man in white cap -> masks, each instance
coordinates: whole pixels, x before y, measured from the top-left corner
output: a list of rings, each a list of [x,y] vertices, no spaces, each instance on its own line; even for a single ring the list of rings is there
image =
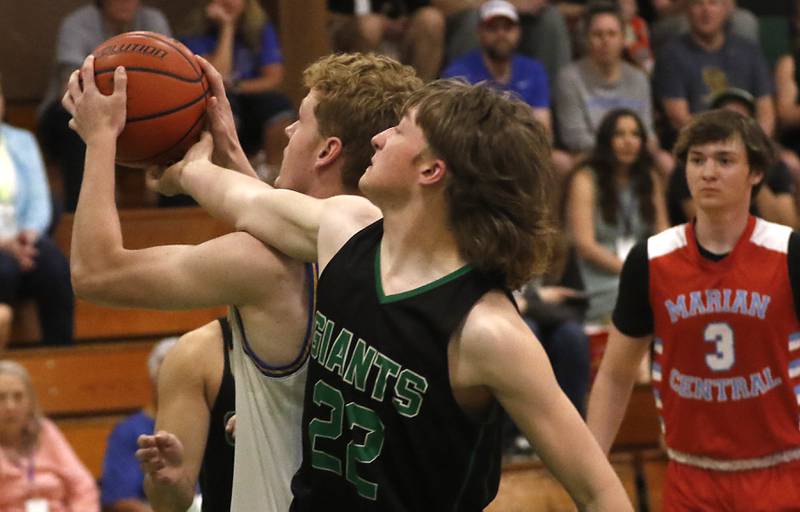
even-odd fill
[[[443,78],[459,77],[471,83],[486,82],[502,90],[514,92],[526,103],[532,107],[535,119],[543,125],[552,139],[552,119],[550,107],[550,93],[547,73],[543,65],[536,59],[522,55],[516,51],[521,37],[520,19],[518,11],[512,3],[505,0],[488,0],[479,7],[477,33],[480,47],[453,61],[442,73]],[[573,167],[574,161],[566,151],[554,150],[552,156],[554,166],[560,171],[565,172]]]

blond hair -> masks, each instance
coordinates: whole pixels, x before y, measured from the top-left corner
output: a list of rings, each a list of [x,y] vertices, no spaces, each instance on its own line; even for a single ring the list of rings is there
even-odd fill
[[[359,179],[368,166],[374,151],[370,141],[374,135],[397,124],[405,102],[409,94],[423,85],[422,80],[416,76],[414,69],[388,57],[372,54],[351,53],[327,55],[312,64],[304,71],[303,80],[305,86],[316,93],[318,101],[314,111],[321,137],[338,137],[342,143],[345,162],[342,172],[342,183],[346,190],[356,191]]]
[[[29,374],[25,367],[15,361],[7,360],[0,360],[0,376],[5,375],[9,375],[17,378],[22,382],[30,404],[30,408],[28,421],[23,428],[22,445],[23,452],[30,453],[34,448],[38,442],[42,421],[42,415],[31,379]]]

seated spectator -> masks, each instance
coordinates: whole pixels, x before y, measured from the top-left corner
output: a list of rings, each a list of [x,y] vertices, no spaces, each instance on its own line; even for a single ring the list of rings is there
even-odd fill
[[[595,2],[587,7],[583,24],[587,53],[585,57],[566,66],[559,75],[554,93],[556,114],[560,141],[573,154],[584,154],[592,150],[601,121],[611,110],[625,108],[639,113],[647,131],[649,143],[647,148],[656,162],[658,170],[665,175],[672,171],[675,160],[665,151],[660,149],[653,129],[652,99],[648,77],[644,72],[623,60],[624,42],[623,33],[624,21],[620,12],[612,2]]]
[[[289,98],[279,91],[284,79],[284,68],[281,47],[275,30],[258,0],[209,0],[203,9],[198,9],[191,13],[183,42],[195,53],[204,56],[219,71],[226,83],[226,91],[237,121],[237,130],[244,151],[251,158],[263,151],[267,166],[275,168],[280,166],[284,147],[288,141],[284,129],[295,120],[296,114]]]
[[[445,18],[441,10],[431,5],[431,0],[328,0],[328,8],[331,14],[331,33],[333,50],[341,52],[357,52],[396,53],[392,48],[396,48],[397,57],[404,63],[413,66],[422,79],[428,81],[437,77],[442,67],[445,32]]]
[[[68,127],[70,116],[62,107],[60,101],[65,90],[70,73],[81,65],[86,56],[97,46],[108,38],[127,31],[144,30],[170,35],[169,25],[161,12],[152,8],[140,6],[139,0],[96,0],[72,12],[62,22],[57,36],[55,66],[54,72],[40,109],[39,134],[45,153],[58,167],[62,174],[64,187],[63,195],[64,209],[71,212],[75,209],[83,173],[85,146],[79,136]]]
[[[559,71],[571,60],[572,52],[570,35],[564,20],[558,8],[545,0],[509,0],[515,7],[519,16],[520,36],[517,52],[527,57],[534,58],[545,67],[551,89]],[[480,0],[434,0],[434,5],[441,6],[447,16],[447,31],[445,57],[447,65],[480,46],[475,28],[480,22],[479,10],[474,5]]]
[[[624,23],[625,58],[630,62],[644,71],[649,75],[652,71],[654,64],[654,58],[650,44],[649,32],[647,23],[642,17],[638,15],[638,8],[636,0],[619,0],[618,3]]]
[[[138,447],[137,440],[140,434],[152,434],[154,430],[157,401],[157,383],[159,370],[166,355],[178,339],[174,338],[165,338],[155,345],[149,355],[147,365],[152,387],[152,401],[139,412],[126,418],[116,425],[108,437],[101,478],[101,501],[104,512],[152,512],[144,491],[144,476],[134,455]]]
[[[755,190],[750,210],[752,214],[773,222],[786,225],[796,229],[800,228],[800,223],[794,198],[795,184],[785,163],[778,159],[775,164],[767,170],[760,187]],[[668,190],[667,201],[670,220],[673,225],[681,224],[695,217],[696,207],[690,194],[686,178],[685,166],[679,166],[671,178]],[[735,88],[722,91],[712,100],[712,108],[724,108],[732,110],[749,117],[753,116],[755,107],[753,97],[745,91]]]
[[[659,48],[675,37],[685,34],[690,31],[690,25],[686,14],[688,6],[693,0],[653,0],[659,13],[658,20],[652,25],[651,40],[653,48]],[[759,21],[750,11],[737,7],[735,0],[721,0],[726,11],[725,30],[728,34],[733,34],[750,42],[755,45],[759,45]]]
[[[13,318],[13,310],[9,305],[0,303],[0,353],[4,350],[7,345],[10,338],[11,330],[11,326]]]
[[[43,343],[49,345],[63,345],[73,343],[74,298],[70,281],[69,265],[66,258],[47,233],[52,217],[52,201],[44,166],[37,142],[32,133],[11,126],[3,122],[5,102],[2,87],[0,83],[0,304],[13,305],[17,300],[31,298],[36,301]]]
[[[727,15],[726,0],[690,0],[687,12],[691,32],[674,39],[660,50],[657,55],[653,82],[656,96],[661,102],[669,123],[676,132],[691,119],[692,115],[709,109],[710,101],[715,93],[734,86],[747,91],[755,98],[756,119],[766,134],[770,135],[774,132],[775,115],[772,97],[772,85],[768,66],[760,48],[756,45],[736,35],[726,33],[724,26]]]
[[[91,474],[79,459],[55,424],[44,417],[39,409],[30,376],[24,367],[10,360],[0,360],[0,510],[18,512],[40,511],[55,512],[99,512],[98,492]]]
[[[800,96],[798,92],[799,77],[798,56],[800,52],[796,52],[792,55],[781,56],[776,65],[775,73],[777,118],[780,129],[780,140],[785,147],[780,148],[780,156],[791,172],[796,186],[797,197],[796,195],[797,204],[800,205],[800,162],[797,156],[800,151]]]
[[[564,212],[567,227],[574,241],[578,256],[578,263],[590,304],[585,320],[592,323],[605,323],[609,320],[616,298],[620,272],[627,253],[635,243],[668,227],[664,195],[649,153],[646,149],[647,133],[641,120],[632,110],[618,109],[610,112],[600,124],[594,149],[584,164],[578,167],[567,184]]]
[[[518,13],[512,4],[504,0],[489,0],[480,7],[480,22],[477,26],[477,30],[480,48],[456,60],[442,73],[445,78],[457,77],[462,78],[471,83],[486,82],[500,89],[514,92],[533,109],[534,117],[552,134],[551,112],[549,106],[549,91],[546,73],[541,64],[534,59],[517,54],[515,50],[519,42],[520,32]],[[554,151],[552,156],[555,167],[565,172],[572,166],[572,158],[562,151]]]

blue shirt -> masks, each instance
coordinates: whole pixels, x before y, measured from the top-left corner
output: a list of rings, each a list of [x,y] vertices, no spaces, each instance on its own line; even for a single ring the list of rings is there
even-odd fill
[[[138,499],[147,501],[143,486],[144,476],[135,457],[138,436],[142,434],[153,434],[155,421],[142,411],[126,418],[116,425],[109,436],[104,457],[101,480],[101,502],[104,507],[125,499]]]
[[[32,230],[40,234],[46,231],[51,221],[52,209],[49,186],[47,180],[44,164],[36,139],[31,132],[0,123],[0,135],[4,140],[16,172],[16,184],[15,211],[18,230]]]
[[[500,89],[518,94],[526,103],[535,108],[549,108],[549,92],[548,79],[545,69],[537,60],[517,54],[513,55],[511,63],[511,76],[508,84],[502,84],[495,81],[484,62],[481,50],[479,49],[471,52],[451,63],[442,74],[443,78],[460,77],[473,84],[484,81]]]
[[[260,75],[262,67],[276,63],[283,63],[283,58],[280,45],[275,30],[269,22],[262,28],[260,49],[257,53],[247,45],[238,33],[234,42],[233,59],[233,81],[255,78]],[[189,37],[182,40],[185,45],[197,55],[207,55],[213,53],[217,46],[217,31],[201,35]]]

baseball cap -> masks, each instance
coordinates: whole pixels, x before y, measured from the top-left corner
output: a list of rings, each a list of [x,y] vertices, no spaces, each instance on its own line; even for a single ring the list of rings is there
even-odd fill
[[[510,2],[503,0],[489,0],[481,5],[479,12],[480,20],[482,22],[488,21],[489,19],[497,17],[503,17],[511,20],[516,23],[520,20],[516,8]]]
[[[755,111],[755,100],[752,94],[743,89],[734,87],[729,87],[716,92],[711,97],[709,102],[712,109],[720,108],[730,101],[738,101],[746,106],[749,112],[753,115]]]

